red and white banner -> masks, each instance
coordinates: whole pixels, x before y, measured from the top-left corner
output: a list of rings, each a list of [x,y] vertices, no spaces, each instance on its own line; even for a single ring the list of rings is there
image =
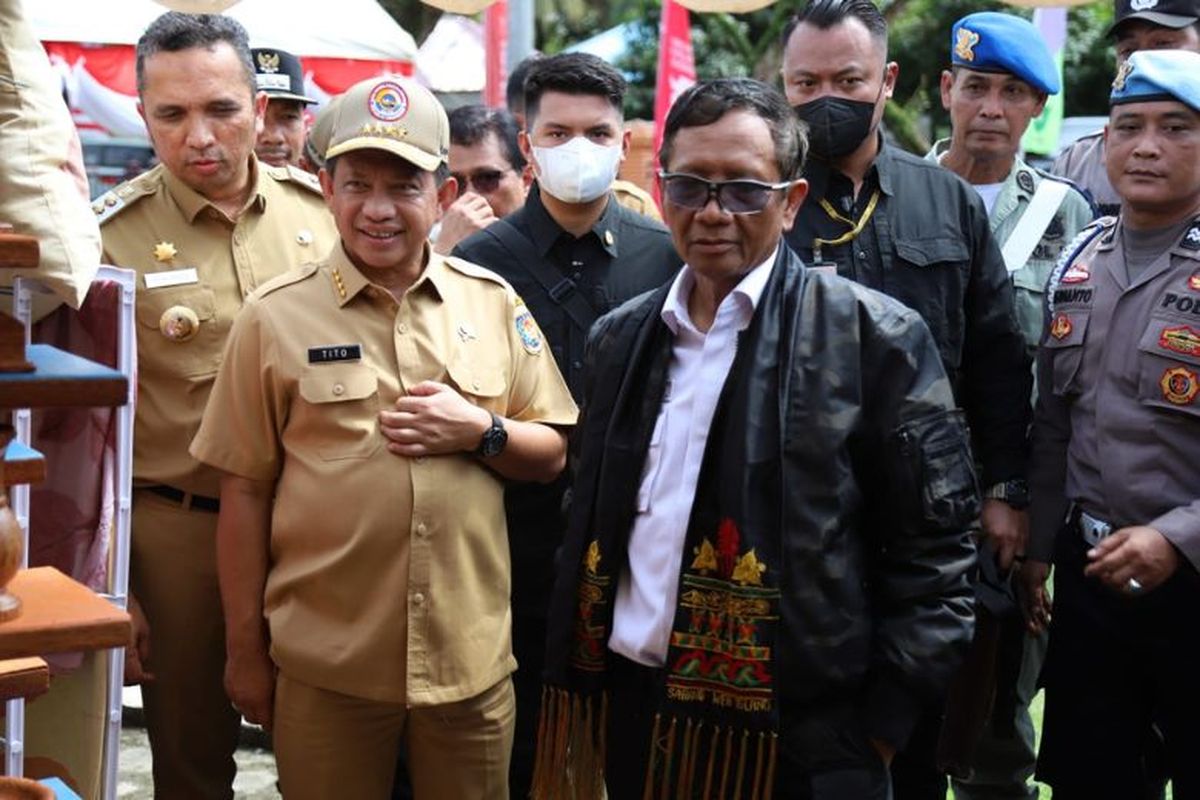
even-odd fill
[[[43,42],[52,64],[59,71],[77,127],[103,131],[119,137],[146,137],[146,131],[136,108],[137,98],[134,46],[128,45],[91,45],[75,42]],[[413,75],[413,64],[409,61],[395,61],[301,56],[307,95],[323,103],[331,96],[341,93],[360,80],[384,74]]]
[[[684,91],[696,82],[696,72],[690,32],[690,19],[688,10],[674,0],[663,0],[662,9],[660,42],[655,99],[655,124],[654,141],[655,163],[657,163],[657,153],[661,145],[666,118],[672,104]],[[657,180],[654,187],[657,196]]]
[[[486,9],[484,22],[485,44],[486,79],[483,101],[489,107],[504,108],[506,104],[508,33],[508,0],[497,0]]]

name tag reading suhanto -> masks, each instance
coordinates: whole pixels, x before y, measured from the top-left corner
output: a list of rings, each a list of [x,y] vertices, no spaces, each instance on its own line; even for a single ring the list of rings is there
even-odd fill
[[[144,281],[147,289],[152,289],[199,283],[198,272],[194,267],[182,269],[148,273],[144,273]]]
[[[331,345],[308,348],[308,363],[312,364],[357,361],[361,360],[361,344],[349,344],[345,345]]]

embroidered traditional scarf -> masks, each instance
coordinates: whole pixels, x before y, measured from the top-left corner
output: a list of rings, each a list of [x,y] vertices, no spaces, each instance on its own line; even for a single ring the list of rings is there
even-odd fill
[[[658,706],[644,797],[769,798],[773,791],[778,719],[775,660],[779,613],[782,494],[781,363],[788,364],[803,278],[801,269],[788,269],[786,247],[776,262],[750,326],[739,336],[738,351],[721,395],[707,444],[687,533],[662,696],[652,699]],[[671,334],[658,315],[666,292],[660,291],[613,334],[607,370],[592,376],[597,387],[591,407],[612,410],[607,419],[585,422],[581,469],[563,563],[574,564],[576,581],[560,581],[553,606],[533,797],[603,798],[605,706],[604,682],[616,584],[625,563],[642,463],[662,396],[671,350]]]

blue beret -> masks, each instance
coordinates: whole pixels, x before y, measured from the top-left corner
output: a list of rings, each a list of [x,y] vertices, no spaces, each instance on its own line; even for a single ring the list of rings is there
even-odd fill
[[[1041,34],[1030,22],[1020,17],[997,12],[980,12],[965,16],[953,25],[951,41],[952,64],[977,71],[1010,73],[1029,84],[1037,90],[1049,94],[1057,94],[1060,89],[1058,69],[1045,44]]]
[[[1134,52],[1121,66],[1113,83],[1110,99],[1110,105],[1158,100],[1174,100],[1182,103],[1200,113],[1200,53],[1180,50],[1146,50]]]

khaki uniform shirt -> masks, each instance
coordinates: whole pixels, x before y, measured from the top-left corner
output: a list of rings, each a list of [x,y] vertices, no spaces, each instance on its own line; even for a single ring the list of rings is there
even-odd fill
[[[613,182],[611,190],[621,205],[634,211],[657,221],[662,221],[661,214],[654,200],[653,196],[631,181],[618,179]]]
[[[1070,180],[1090,194],[1100,216],[1117,215],[1120,207],[1120,198],[1110,183],[1105,166],[1105,151],[1102,130],[1081,138],[1063,151],[1056,159],[1050,172]]]
[[[39,319],[63,300],[76,310],[83,302],[100,262],[100,234],[87,202],[87,185],[78,135],[62,96],[61,83],[31,25],[22,17],[21,2],[0,1],[0,205],[0,222],[12,224],[16,233],[35,236],[39,239],[40,263],[37,272],[0,271],[0,285],[10,286],[15,275],[24,274],[36,277],[54,292],[54,303],[39,293],[33,295],[35,319]]]
[[[1127,278],[1119,221],[1111,218],[1101,223],[1106,227],[1054,276],[1053,310],[1039,357],[1039,394],[1031,475],[1033,495],[1030,557],[1049,562],[1055,535],[1071,502],[1115,527],[1147,524],[1165,535],[1194,566],[1200,566],[1200,361],[1200,220],[1198,216],[1178,241],[1131,282]]]
[[[377,417],[410,387],[427,380],[448,383],[474,403],[507,418],[558,425],[573,425],[578,412],[532,317],[510,287],[492,273],[460,260],[431,254],[424,273],[399,302],[355,268],[339,244],[325,261],[274,281],[248,301],[231,334],[229,350],[192,451],[203,462],[250,479],[275,482],[265,609],[270,628],[272,657],[283,672],[302,682],[357,697],[414,705],[446,703],[474,696],[512,672],[509,557],[501,479],[469,453],[409,459],[387,451]]]
[[[1081,192],[1072,187],[1060,203],[1037,245],[1023,266],[1009,274],[1014,288],[1014,306],[1018,323],[1032,359],[1042,337],[1044,322],[1044,297],[1047,281],[1064,248],[1093,218],[1092,206]],[[1052,178],[1016,158],[989,215],[989,222],[994,238],[1002,249],[1026,212],[1041,182]],[[937,142],[926,157],[936,162],[949,148],[951,140],[945,139]]]
[[[219,494],[219,473],[196,462],[186,451],[200,422],[234,316],[248,294],[272,278],[303,263],[319,259],[336,242],[336,232],[315,178],[299,170],[270,167],[253,161],[256,189],[236,223],[159,165],[98,199],[105,263],[137,270],[138,397],[134,436],[134,479],[139,485],[163,484],[212,498]]]

